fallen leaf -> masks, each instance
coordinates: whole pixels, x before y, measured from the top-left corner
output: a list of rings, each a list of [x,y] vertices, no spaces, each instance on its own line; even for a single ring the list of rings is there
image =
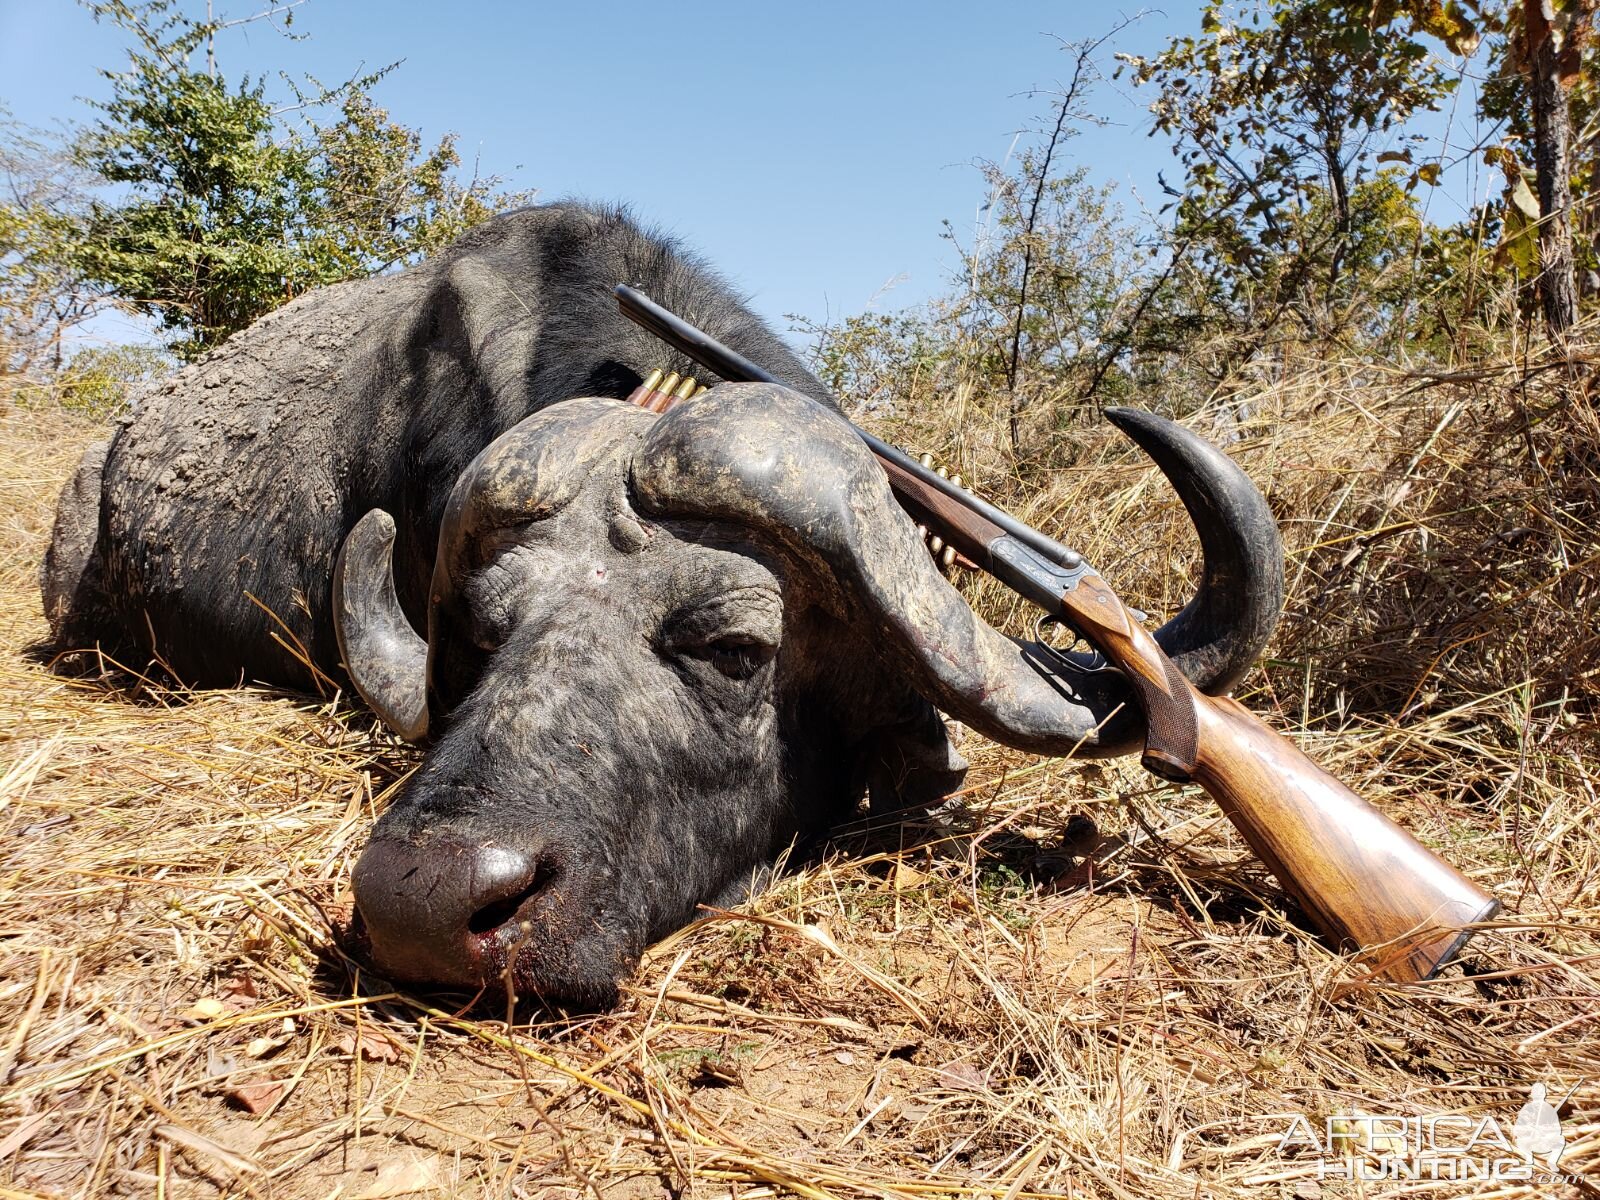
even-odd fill
[[[226,1099],[252,1115],[260,1115],[271,1107],[285,1092],[288,1086],[286,1081],[263,1081],[233,1088],[226,1093]]]
[[[943,1082],[952,1087],[961,1089],[985,1091],[989,1089],[990,1083],[987,1072],[970,1064],[961,1062],[952,1062],[937,1068],[937,1073]]]
[[[912,1124],[917,1124],[924,1120],[936,1110],[932,1107],[907,1101],[902,1103],[897,1107],[896,1114],[900,1119]]]
[[[896,862],[892,871],[890,879],[892,888],[897,891],[902,891],[918,889],[927,883],[929,876],[903,862]]]
[[[211,997],[206,997],[198,1000],[183,1014],[187,1018],[207,1021],[216,1019],[228,1013],[228,1006],[221,1000]]]
[[[360,1032],[359,1047],[356,1033],[346,1033],[337,1044],[337,1049],[344,1053],[354,1055],[358,1050],[362,1059],[392,1063],[398,1061],[403,1049],[388,1035],[376,1029],[365,1028]]]
[[[370,1183],[358,1184],[355,1189],[347,1194],[347,1200],[377,1200],[439,1189],[440,1172],[436,1159],[418,1159],[392,1162],[379,1169]]]
[[[215,1047],[208,1047],[206,1054],[206,1069],[208,1077],[215,1079],[225,1077],[230,1075],[239,1069],[240,1065],[238,1061],[233,1055],[220,1052]]]
[[[251,1040],[245,1047],[245,1055],[252,1059],[259,1059],[287,1044],[288,1038],[263,1036]]]

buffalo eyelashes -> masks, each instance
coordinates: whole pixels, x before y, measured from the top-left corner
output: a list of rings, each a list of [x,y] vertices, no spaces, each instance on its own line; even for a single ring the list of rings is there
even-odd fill
[[[664,651],[681,661],[704,662],[732,680],[750,679],[775,657],[778,648],[770,642],[747,633],[728,633],[715,636],[688,636],[680,632],[677,637],[669,634],[664,640]]]
[[[777,648],[770,644],[745,635],[727,635],[684,649],[689,655],[700,658],[714,666],[722,673],[734,679],[748,679],[773,659]]]
[[[721,670],[733,678],[748,678],[773,659],[776,653],[776,647],[754,639],[739,637],[725,637],[713,642],[708,648],[708,658]]]

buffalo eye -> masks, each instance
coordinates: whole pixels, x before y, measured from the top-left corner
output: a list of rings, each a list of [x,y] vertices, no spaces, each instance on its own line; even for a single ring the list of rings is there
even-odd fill
[[[728,677],[740,680],[749,679],[776,655],[776,646],[745,635],[730,635],[717,638],[699,647],[700,655]]]
[[[727,678],[738,681],[753,679],[777,655],[783,628],[781,596],[773,589],[755,586],[737,586],[686,604],[667,616],[660,629],[657,645],[661,652],[676,660],[684,669],[704,671],[707,666]]]

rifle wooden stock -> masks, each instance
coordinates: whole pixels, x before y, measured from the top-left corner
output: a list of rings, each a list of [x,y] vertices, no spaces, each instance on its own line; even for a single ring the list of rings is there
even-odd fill
[[[1098,576],[1088,576],[1062,597],[1062,616],[1131,680],[1148,721],[1144,766],[1164,778],[1195,782],[1213,797],[1254,851],[1324,933],[1341,946],[1364,949],[1376,974],[1401,984],[1430,978],[1449,961],[1471,933],[1470,926],[1493,916],[1500,904],[1230,697],[1209,697],[1195,689]]]

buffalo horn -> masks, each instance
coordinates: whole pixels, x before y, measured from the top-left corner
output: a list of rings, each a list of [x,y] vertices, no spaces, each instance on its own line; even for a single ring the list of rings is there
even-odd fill
[[[392,517],[382,509],[372,509],[356,525],[344,541],[336,561],[333,582],[335,628],[343,661],[356,690],[391,730],[407,740],[418,741],[426,735],[429,721],[426,698],[427,642],[415,632],[398,602],[392,572],[392,556],[396,531]]]

